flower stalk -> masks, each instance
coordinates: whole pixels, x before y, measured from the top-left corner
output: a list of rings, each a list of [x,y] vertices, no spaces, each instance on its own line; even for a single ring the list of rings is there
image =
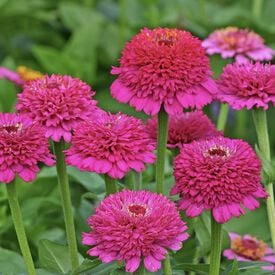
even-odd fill
[[[116,184],[115,179],[110,177],[110,176],[107,175],[109,174],[105,174],[104,176],[105,180],[106,194],[107,197],[109,195],[117,192]]]
[[[11,212],[11,214],[15,229],[19,244],[22,253],[27,269],[29,275],[35,275],[36,273],[32,257],[28,243],[25,231],[21,212],[18,200],[16,189],[16,182],[14,181],[9,184],[6,185],[7,189],[8,200]]]
[[[65,143],[63,139],[59,142],[54,142],[54,150],[56,157],[56,164],[57,174],[60,191],[62,205],[65,223],[66,232],[67,238],[72,269],[75,269],[79,264],[76,236],[73,216],[72,207],[71,196],[69,187],[69,183],[66,165],[65,161],[65,157],[63,151],[65,148]]]
[[[174,274],[172,272],[170,260],[169,253],[167,253],[166,257],[163,261],[162,263],[164,275],[170,275]]]
[[[210,260],[210,264],[209,275],[219,275],[220,266],[221,254],[221,240],[222,224],[216,222],[212,212],[211,217],[211,247]]]
[[[165,111],[163,106],[158,114],[158,128],[157,147],[157,151],[156,172],[156,191],[159,193],[163,193],[164,189],[164,178],[165,158],[166,146],[167,142],[168,132],[168,115]]]
[[[264,109],[260,108],[256,109],[253,109],[253,113],[252,111],[254,123],[257,135],[259,147],[261,154],[265,156],[265,157],[269,162],[271,160],[270,147],[268,131],[267,123],[266,112]],[[275,211],[274,196],[273,183],[271,182],[267,182],[266,184],[266,188],[269,195],[266,201],[268,218],[273,248],[275,248]],[[269,175],[266,175],[264,172],[264,177]]]
[[[224,131],[226,125],[228,113],[229,112],[229,108],[228,104],[221,104],[219,112],[219,115],[217,123],[217,130],[222,131]]]

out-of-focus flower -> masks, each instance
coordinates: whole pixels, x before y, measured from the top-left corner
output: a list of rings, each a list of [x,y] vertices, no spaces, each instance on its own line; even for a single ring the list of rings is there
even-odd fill
[[[169,201],[164,195],[148,192],[150,191],[136,191],[124,190],[124,191],[111,195],[102,201],[95,211],[95,214],[88,219],[88,223],[91,229],[90,233],[83,233],[82,239],[82,243],[93,247],[87,253],[92,256],[97,256],[105,263],[116,260],[120,261],[125,260],[127,272],[135,272],[143,260],[146,269],[151,272],[155,272],[161,268],[161,261],[165,258],[168,248],[175,251],[180,249],[183,241],[189,237],[186,231],[187,227],[181,218],[173,202]]]
[[[123,103],[128,103],[139,111],[143,110],[146,114],[153,115],[158,113],[162,105],[167,113],[172,114],[182,113],[183,108],[201,108],[212,101],[213,95],[217,92],[215,83],[210,77],[211,73],[209,65],[209,61],[202,46],[200,40],[193,36],[189,32],[177,29],[159,28],[151,30],[145,28],[139,33],[125,46],[120,62],[120,67],[113,67],[111,73],[119,76],[111,86],[111,93],[114,98]]]
[[[48,147],[48,142],[44,135],[44,129],[37,125],[32,123],[32,121],[22,116],[8,113],[2,113],[0,116],[0,182],[9,183],[13,180],[17,173],[25,182],[34,181],[36,174],[39,171],[38,162],[42,162],[50,166],[55,164],[54,156],[50,154]]]
[[[236,27],[228,27],[224,29],[219,29],[215,31],[206,39],[201,43],[206,49],[207,53],[211,55],[214,54],[220,54],[224,58],[233,58],[239,63],[243,63],[248,62],[249,58],[256,61],[271,60],[274,54],[274,50],[264,45],[264,41],[262,37],[252,31],[245,29],[240,29]]]
[[[113,178],[122,178],[131,168],[140,173],[145,168],[145,163],[152,163],[156,160],[153,151],[155,147],[154,143],[141,120],[121,114],[114,115],[105,113],[99,115],[92,120],[79,124],[75,130],[72,140],[72,146],[66,152],[66,159],[68,164],[78,167],[81,170],[107,174]]]
[[[273,249],[266,244],[262,241],[254,237],[247,235],[241,236],[235,233],[231,232],[229,234],[231,242],[230,249],[224,250],[223,254],[227,259],[232,260],[236,259],[238,261],[261,261],[271,263],[267,266],[262,266],[262,269],[266,270],[275,271],[275,255]]]
[[[230,64],[225,67],[221,76],[221,80],[218,81],[219,92],[216,97],[222,102],[226,102],[234,109],[241,110],[239,109],[245,108],[250,109],[254,107],[258,108],[263,107],[264,109],[268,109],[268,103],[271,102],[275,105],[275,65],[266,64],[262,64],[258,62],[254,64],[250,63],[244,64]]]
[[[19,86],[21,86],[27,81],[41,78],[44,76],[40,72],[33,70],[23,66],[18,66],[15,72],[9,69],[4,67],[0,67],[0,79],[3,78],[8,80],[14,83]]]
[[[192,112],[186,112],[181,114],[169,116],[169,125],[167,147],[170,148],[174,148],[176,147],[181,148],[185,143],[189,143],[193,141],[212,137],[221,135],[222,133],[217,130],[214,125],[208,117],[201,111],[196,111]],[[157,140],[157,117],[147,120],[147,127],[150,134],[154,140]]]
[[[222,223],[229,221],[232,216],[238,217],[245,212],[242,206],[244,206],[250,210],[256,209],[260,205],[256,198],[264,198],[268,195],[260,184],[261,176],[261,163],[257,156],[250,146],[246,142],[222,137],[216,137],[209,140],[195,141],[189,144],[184,144],[180,153],[175,159],[174,166],[174,173],[176,184],[172,187],[171,194],[180,194],[179,208],[186,211],[187,217],[194,217],[200,215],[203,210],[212,210],[214,218],[217,222]]]
[[[93,116],[96,111],[96,101],[91,99],[95,92],[91,90],[90,86],[77,78],[73,78],[70,76],[53,75],[49,76],[45,75],[43,78],[26,82],[22,93],[18,95],[17,110],[35,121],[46,129],[46,137],[58,142],[63,138],[66,142],[70,142],[72,133],[72,131],[80,122],[88,120]]]

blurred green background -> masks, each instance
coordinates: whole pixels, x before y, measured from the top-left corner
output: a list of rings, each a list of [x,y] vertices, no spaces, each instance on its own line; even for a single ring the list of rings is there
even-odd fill
[[[117,103],[109,94],[109,87],[114,77],[110,75],[111,65],[117,65],[124,44],[143,27],[175,27],[189,30],[195,35],[203,39],[216,29],[231,26],[249,28],[260,34],[269,46],[275,48],[275,0],[269,0],[204,0],[117,0],[82,0],[77,1],[45,0],[0,0],[0,65],[14,70],[20,64],[49,74],[54,73],[69,74],[88,82],[96,92],[96,98],[99,102],[99,106],[112,112],[122,111],[146,119],[146,114],[136,112],[128,106]],[[45,252],[45,244],[41,245],[41,239],[64,242],[63,221],[54,168],[44,168],[34,185],[21,184],[19,190],[23,214],[35,261]],[[85,220],[91,213],[94,206],[104,195],[104,186],[101,176],[80,172],[70,167],[69,172],[73,190],[73,200],[77,225],[78,239],[80,240],[81,232],[87,230]],[[5,188],[1,185],[0,193],[0,272],[11,271],[15,274],[22,271],[22,259],[11,251],[19,251],[7,204]],[[240,219],[234,219],[225,227],[229,230],[234,230],[240,233],[252,233],[266,241],[270,239],[268,232],[264,206],[258,210]],[[243,111],[238,113],[231,111],[225,134],[228,136],[248,140],[253,147],[257,142],[250,112]],[[19,89],[7,81],[0,80],[0,111],[12,111]],[[275,156],[275,111],[270,107],[268,118],[272,151]],[[227,61],[213,55],[210,62],[216,78],[218,77]],[[216,122],[217,106],[207,106],[205,110]],[[187,256],[182,252],[178,254],[180,261],[192,259],[193,252]],[[167,167],[167,182],[173,182],[171,167]],[[81,252],[85,255],[86,248],[80,247]],[[40,257],[40,263],[43,268],[45,262]],[[202,234],[200,241],[207,242]],[[6,267],[8,258],[11,263]],[[210,244],[204,243],[204,248]]]

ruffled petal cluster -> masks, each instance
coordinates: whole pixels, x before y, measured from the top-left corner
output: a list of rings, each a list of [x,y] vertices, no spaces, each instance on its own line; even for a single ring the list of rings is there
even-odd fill
[[[126,266],[126,272],[135,272],[143,260],[146,269],[151,272],[155,272],[161,268],[161,262],[166,256],[168,248],[175,251],[180,249],[183,241],[189,237],[186,231],[187,227],[181,218],[173,202],[169,201],[164,195],[148,192],[150,191],[137,191],[123,190],[123,191],[112,195],[103,200],[95,210],[95,213],[88,219],[88,223],[91,229],[90,233],[83,233],[82,239],[82,243],[93,247],[87,252],[91,256],[97,256],[105,263],[116,260],[121,261],[125,260]]]
[[[49,151],[47,139],[45,137],[44,129],[37,125],[32,123],[32,121],[22,116],[8,113],[2,113],[0,116],[0,182],[9,183],[14,179],[17,173],[26,183],[34,180],[38,171],[39,171],[38,162],[42,162],[50,166],[55,164],[54,157]]]
[[[141,120],[136,118],[120,114],[113,115],[113,114],[102,113],[90,121],[79,124],[75,129],[70,149],[66,151],[66,159],[68,164],[77,167],[81,170],[106,174],[113,178],[121,178],[131,169],[140,172],[145,168],[145,163],[154,163],[155,159],[155,155],[153,152],[155,148],[155,144],[147,131],[145,126]]]
[[[45,75],[43,78],[26,82],[22,93],[18,95],[17,110],[31,118],[46,129],[46,137],[58,142],[63,138],[66,142],[70,142],[73,129],[81,122],[90,119],[96,111],[96,101],[92,100],[92,96],[96,93],[91,90],[89,85],[81,81],[80,79],[69,76],[53,75],[49,76]]]
[[[239,64],[236,63],[227,65],[224,69],[220,81],[218,81],[219,92],[216,97],[222,102],[226,102],[234,109],[241,110],[239,109],[245,108],[250,109],[254,107],[268,109],[268,103],[272,102],[275,106],[275,65],[266,64],[262,64],[258,62],[254,64],[253,63]]]
[[[252,236],[248,235],[241,236],[235,233],[231,232],[229,235],[231,242],[230,249],[223,250],[223,256],[230,260],[238,259],[236,261],[260,261],[270,263],[270,265],[260,267],[263,269],[275,272],[275,255],[273,249],[266,244],[262,241]]]
[[[274,50],[264,45],[264,41],[262,37],[254,32],[247,29],[240,29],[236,27],[228,27],[224,29],[219,29],[215,31],[206,39],[201,43],[206,49],[207,53],[211,55],[216,54],[220,54],[224,58],[233,58],[239,63],[246,63],[250,59],[257,61],[272,60],[274,54]]]
[[[251,210],[255,209],[260,206],[256,198],[264,198],[268,195],[261,184],[261,164],[259,159],[248,143],[243,141],[220,137],[216,137],[209,140],[195,141],[189,144],[183,145],[181,152],[175,159],[174,164],[174,174],[176,183],[171,190],[171,195],[180,194],[179,208],[186,211],[187,217],[194,217],[200,215],[203,210],[212,210],[214,218],[217,222],[222,223],[229,221],[232,216],[237,217],[245,213],[243,206]]]
[[[159,28],[151,30],[145,28],[138,34],[125,46],[120,62],[120,67],[113,67],[111,73],[119,76],[111,86],[111,93],[114,98],[123,103],[128,103],[139,111],[143,110],[146,114],[153,115],[158,113],[162,105],[167,113],[174,114],[182,113],[183,108],[201,108],[212,101],[213,95],[217,92],[215,83],[210,77],[211,72],[209,65],[209,61],[201,44],[200,40],[193,36],[189,32],[177,29]]]
[[[195,111],[193,112],[186,112],[181,114],[169,116],[169,123],[167,147],[170,148],[181,148],[185,143],[189,143],[193,141],[213,137],[223,134],[217,130],[214,125],[208,117],[201,111]],[[157,117],[152,118],[147,121],[148,130],[153,139],[157,141]]]

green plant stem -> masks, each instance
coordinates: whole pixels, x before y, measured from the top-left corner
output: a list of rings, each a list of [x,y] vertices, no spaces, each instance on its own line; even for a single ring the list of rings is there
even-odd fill
[[[16,183],[15,181],[11,183],[6,185],[9,204],[11,212],[11,214],[15,229],[19,244],[29,275],[35,275],[36,273],[33,261],[28,243],[25,231],[21,212],[18,200],[16,189]]]
[[[56,157],[56,167],[58,180],[60,191],[63,211],[65,223],[66,232],[68,244],[69,252],[71,263],[71,268],[74,269],[79,266],[79,262],[77,246],[75,229],[72,208],[71,196],[70,192],[69,183],[66,165],[65,161],[65,157],[63,151],[65,148],[65,143],[63,139],[59,142],[54,142],[54,150]]]
[[[105,180],[106,194],[107,196],[111,194],[116,193],[117,191],[116,183],[114,178],[112,178],[106,174],[104,176]]]
[[[141,171],[140,173],[138,173],[134,171],[132,171],[133,175],[134,187],[135,190],[141,190],[142,188],[142,175]]]
[[[261,152],[266,158],[269,162],[271,160],[270,147],[268,131],[267,124],[266,111],[261,108],[257,109],[254,109],[252,113],[255,127],[258,139],[259,149]],[[269,195],[266,201],[269,226],[272,242],[273,247],[275,250],[275,213],[274,196],[273,183],[271,182],[267,182],[266,186],[267,192],[268,190]]]
[[[229,108],[228,104],[221,104],[220,107],[218,119],[217,124],[217,129],[220,131],[224,131],[226,125],[228,113],[229,112]]]
[[[253,0],[252,9],[252,14],[254,18],[254,19],[259,20],[261,16],[263,3],[263,0]]]
[[[172,272],[170,260],[169,253],[167,253],[166,256],[167,257],[163,260],[162,265],[164,275],[172,275]]]
[[[159,193],[163,193],[164,189],[164,178],[165,158],[166,146],[167,142],[168,130],[168,115],[165,111],[163,106],[158,114],[158,128],[157,147],[157,151],[156,172],[156,191]]]
[[[139,267],[137,271],[135,273],[134,271],[134,275],[145,275],[145,269],[143,263],[141,262]]]
[[[216,222],[213,216],[213,214],[212,212],[211,219],[211,245],[210,260],[210,264],[209,275],[219,275],[220,266],[221,254],[221,236],[222,226],[221,224]]]

